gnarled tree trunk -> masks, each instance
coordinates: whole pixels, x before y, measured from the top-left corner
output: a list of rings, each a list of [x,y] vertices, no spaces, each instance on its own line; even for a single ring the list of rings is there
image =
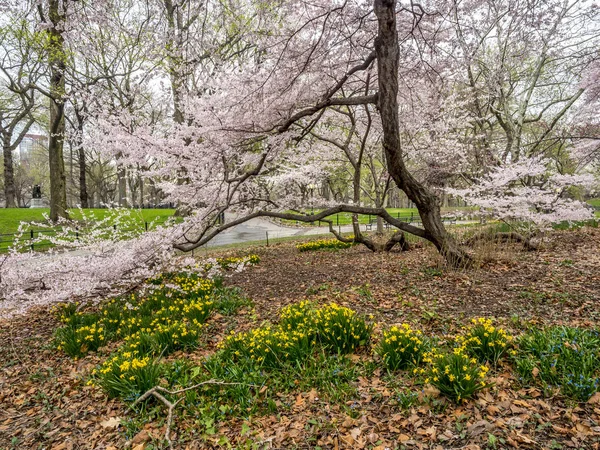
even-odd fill
[[[396,22],[396,0],[375,0],[375,12],[378,22],[378,35],[375,42],[375,47],[377,58],[379,91],[378,100],[378,106],[381,117],[383,129],[383,144],[389,173],[398,187],[404,191],[410,200],[414,202],[420,214],[423,226],[427,234],[427,239],[433,243],[450,265],[457,267],[463,267],[471,265],[471,259],[447,232],[442,222],[438,199],[428,188],[414,178],[406,168],[401,147],[399,130],[398,89],[399,50]]]

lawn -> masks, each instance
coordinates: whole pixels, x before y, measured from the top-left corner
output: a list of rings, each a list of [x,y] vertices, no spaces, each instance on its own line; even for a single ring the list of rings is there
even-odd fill
[[[599,353],[600,285],[596,256],[600,250],[600,229],[587,228],[549,233],[542,251],[524,252],[519,245],[475,248],[477,267],[468,271],[446,269],[432,246],[417,246],[405,253],[374,254],[361,246],[300,252],[293,243],[283,242],[273,246],[233,251],[232,255],[251,257],[253,265],[215,282],[180,274],[152,280],[149,288],[95,304],[63,307],[58,311],[39,309],[0,324],[0,448],[60,448],[65,441],[74,447],[167,449],[168,410],[160,396],[139,401],[143,392],[156,385],[162,386],[162,398],[174,404],[170,436],[174,448],[285,448],[360,449],[443,448],[486,449],[515,448],[597,448],[600,443],[600,357]],[[230,265],[241,260],[219,259],[217,263]]]
[[[49,208],[4,208],[0,210],[0,234],[15,234],[21,222],[45,222],[44,214],[49,214]],[[175,209],[142,209],[140,210],[135,210],[134,218],[138,223],[142,225],[146,222],[150,222],[156,219],[161,222],[174,214]],[[108,209],[85,209],[86,214],[92,212],[98,219],[102,219],[107,213]],[[74,209],[69,212],[74,219],[80,219],[81,215],[78,209]]]
[[[0,252],[5,251],[13,243],[13,235],[16,233],[21,222],[32,222],[45,223],[44,214],[49,214],[49,208],[2,208],[0,211]],[[132,227],[140,227],[142,230],[146,223],[151,227],[152,223],[159,224],[165,221],[174,214],[175,209],[142,209],[138,210],[134,210],[131,217],[132,221]],[[106,216],[108,209],[88,209],[84,210],[88,216],[91,212],[99,221]],[[38,236],[37,232],[41,227],[32,226],[26,228],[24,239],[29,239],[30,234],[29,230],[34,230],[34,237]],[[72,218],[76,220],[81,219],[81,212],[77,208],[69,211]]]
[[[415,208],[386,208],[388,213],[395,218],[406,220],[409,219],[419,220],[418,210]],[[334,226],[339,226],[348,225],[352,223],[352,213],[339,213],[326,217],[327,220],[332,220]],[[450,208],[442,208],[442,215],[451,215],[452,213],[457,211],[464,212],[475,209],[469,207],[454,207]],[[359,215],[358,219],[360,224],[367,224],[377,219],[375,216],[367,215]],[[300,222],[288,220],[282,220],[283,223],[294,225],[316,225],[325,226],[326,224],[322,222],[316,222],[312,224],[308,224]],[[307,210],[306,213],[309,214],[313,212],[318,213],[322,211],[322,209],[317,209],[313,210]]]

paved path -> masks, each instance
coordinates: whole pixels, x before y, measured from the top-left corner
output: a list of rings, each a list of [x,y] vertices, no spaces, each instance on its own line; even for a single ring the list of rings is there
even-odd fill
[[[255,218],[236,226],[220,234],[205,246],[210,247],[219,246],[237,243],[256,241],[265,241],[268,234],[268,239],[273,239],[285,237],[325,234],[329,233],[329,227],[287,227],[281,226],[269,220],[261,218]],[[340,232],[352,232],[352,225],[348,225],[339,227]]]
[[[220,234],[207,244],[204,247],[211,247],[220,246],[237,243],[256,241],[266,241],[268,234],[268,239],[273,239],[285,237],[330,234],[328,226],[284,227],[272,221],[262,218],[255,218],[236,226]],[[344,233],[353,231],[352,225],[344,225],[335,228],[339,231]],[[457,221],[457,224],[480,223],[476,221]],[[365,224],[361,224],[361,231],[365,231]]]

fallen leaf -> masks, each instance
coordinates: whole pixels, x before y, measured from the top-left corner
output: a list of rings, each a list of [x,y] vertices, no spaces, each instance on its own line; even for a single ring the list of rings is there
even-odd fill
[[[597,392],[586,402],[589,404],[600,404],[600,391],[598,392]]]
[[[111,429],[115,428],[119,426],[121,422],[121,418],[117,417],[112,417],[108,419],[100,422],[100,425],[104,428]]]

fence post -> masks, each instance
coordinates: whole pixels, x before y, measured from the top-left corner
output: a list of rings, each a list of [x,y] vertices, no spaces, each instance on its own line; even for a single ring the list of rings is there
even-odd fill
[[[145,221],[145,230],[147,233],[148,229],[148,223],[149,222]]]
[[[397,212],[397,219],[400,219],[400,212]]]
[[[34,249],[34,245],[33,241],[34,237],[34,232],[32,228],[30,231],[30,235],[31,245],[30,245],[32,252]]]
[[[268,231],[266,231],[266,244],[268,248],[269,245],[269,238]]]
[[[340,213],[336,214],[336,223],[339,228],[339,214]]]
[[[114,231],[118,230],[117,229],[117,225],[115,223],[113,226]]]
[[[410,222],[412,223],[413,221],[413,212],[411,212]]]
[[[79,231],[77,227],[76,230],[76,240],[79,241]]]

